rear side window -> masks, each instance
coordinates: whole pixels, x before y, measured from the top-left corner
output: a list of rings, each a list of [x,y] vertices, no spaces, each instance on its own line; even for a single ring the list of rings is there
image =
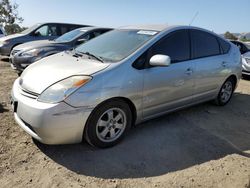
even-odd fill
[[[229,52],[230,48],[230,44],[226,41],[220,38],[218,38],[218,40],[220,44],[221,50],[222,48],[222,53],[225,54]]]
[[[60,34],[62,35],[68,32],[69,30],[69,28],[68,27],[63,25],[59,25]]]
[[[59,24],[58,23],[59,30],[61,34],[62,35],[68,32],[78,28],[77,26],[73,25]]]
[[[188,60],[190,59],[190,43],[188,31],[184,30],[179,30],[181,31],[178,31],[171,33],[157,43],[156,44],[152,49],[152,56],[158,54],[167,55],[171,58],[171,62],[174,63],[175,63]]]
[[[192,48],[193,54],[192,52],[193,58],[199,58],[212,56],[221,54],[220,53],[220,49],[219,44],[216,38],[216,37],[211,34],[202,31],[196,30],[191,30]]]

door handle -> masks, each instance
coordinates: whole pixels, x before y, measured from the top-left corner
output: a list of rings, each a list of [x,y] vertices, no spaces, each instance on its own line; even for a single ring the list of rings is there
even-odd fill
[[[224,67],[226,67],[227,63],[227,62],[224,61],[220,64]]]
[[[193,72],[194,71],[190,68],[189,68],[184,72],[188,75],[191,75]]]

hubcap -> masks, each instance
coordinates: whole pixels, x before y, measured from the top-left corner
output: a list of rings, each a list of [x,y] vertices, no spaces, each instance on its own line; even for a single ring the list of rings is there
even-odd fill
[[[111,108],[103,113],[99,119],[97,123],[96,130],[97,136],[101,141],[106,142],[110,142],[114,141],[120,137],[124,131],[126,127],[126,117],[125,113],[122,109],[118,108]]]
[[[229,81],[228,81],[223,85],[220,96],[222,102],[224,103],[228,101],[230,99],[233,89],[232,83]]]

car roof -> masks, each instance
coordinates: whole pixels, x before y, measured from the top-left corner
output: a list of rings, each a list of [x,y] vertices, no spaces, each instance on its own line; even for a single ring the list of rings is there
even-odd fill
[[[84,27],[89,27],[92,25],[81,24],[69,23],[55,22],[43,22],[41,23],[34,24],[37,25],[52,24],[60,24],[64,25],[62,24],[69,25],[73,25],[84,26],[82,27],[86,26]]]
[[[146,25],[133,25],[125,26],[118,28],[118,29],[139,30],[149,30],[156,31],[160,32],[172,29],[196,29],[201,30],[212,33],[216,34],[215,33],[205,29],[197,27],[184,25],[176,25],[160,24],[148,24]]]
[[[100,27],[96,27],[92,26],[94,27],[81,27],[74,30],[87,30],[88,31],[93,30],[104,29],[111,30],[114,28]]]
[[[158,31],[162,31],[167,29],[171,27],[173,27],[166,24],[148,24],[146,25],[130,25],[117,28],[120,29],[126,29],[131,30],[129,29],[134,30],[132,29],[137,30],[149,30]]]

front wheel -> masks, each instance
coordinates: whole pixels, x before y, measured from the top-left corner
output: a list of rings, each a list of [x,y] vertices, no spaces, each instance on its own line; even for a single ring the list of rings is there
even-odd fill
[[[235,88],[235,84],[236,84],[234,80],[235,79],[230,78],[228,79],[224,82],[216,99],[215,98],[215,103],[220,106],[223,106],[227,104],[230,100],[233,94]]]
[[[85,128],[84,135],[85,138],[88,143],[96,147],[104,148],[113,146],[114,145],[121,141],[124,136],[131,126],[132,122],[132,118],[131,111],[129,107],[126,103],[121,100],[113,100],[103,104],[93,111],[88,120]]]

